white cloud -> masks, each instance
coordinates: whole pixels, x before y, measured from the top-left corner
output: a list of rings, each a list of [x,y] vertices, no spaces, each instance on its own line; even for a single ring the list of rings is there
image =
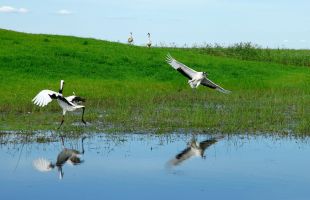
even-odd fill
[[[58,10],[56,13],[60,15],[69,15],[73,13],[74,12],[64,9],[60,9],[62,10]]]
[[[25,8],[16,8],[9,6],[0,6],[0,13],[25,13],[29,12],[29,10]]]

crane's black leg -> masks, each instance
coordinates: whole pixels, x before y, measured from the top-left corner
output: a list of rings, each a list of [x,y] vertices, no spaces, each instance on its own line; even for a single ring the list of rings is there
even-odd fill
[[[84,136],[81,141],[82,146],[82,150],[81,154],[84,154],[85,150],[84,152],[84,140],[87,138]]]
[[[82,114],[82,121],[85,125],[87,123],[84,121],[84,117],[85,107],[81,108],[83,109]]]
[[[64,137],[62,136],[60,136],[61,138],[62,147],[65,148],[64,143]]]
[[[62,166],[60,166],[58,167],[59,175],[59,179],[63,179],[64,173],[62,169]]]
[[[59,130],[62,125],[64,121],[64,115],[62,115],[62,120],[60,126],[58,128]]]

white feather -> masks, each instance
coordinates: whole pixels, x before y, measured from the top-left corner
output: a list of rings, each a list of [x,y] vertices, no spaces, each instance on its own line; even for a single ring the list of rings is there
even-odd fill
[[[71,101],[77,96],[73,95],[71,96],[65,97],[69,102],[73,102]]]
[[[168,54],[166,59],[167,63],[173,67],[174,69],[178,70],[179,68],[190,77],[191,77],[191,79],[195,77],[196,75],[197,77],[198,72],[192,69],[184,64],[180,62],[179,62],[175,59],[169,54]]]
[[[219,87],[217,88],[216,89],[216,90],[226,94],[230,94],[231,92],[231,91],[223,89],[224,88]]]
[[[56,95],[56,96],[60,95],[59,93],[49,90],[43,90],[39,92],[32,100],[34,104],[39,106],[42,107],[46,106],[46,105],[52,101],[52,97],[51,99],[50,95]]]
[[[33,165],[35,169],[41,172],[47,172],[52,170],[53,168],[51,164],[52,164],[49,160],[42,158],[38,158],[40,159],[37,159],[33,161]]]

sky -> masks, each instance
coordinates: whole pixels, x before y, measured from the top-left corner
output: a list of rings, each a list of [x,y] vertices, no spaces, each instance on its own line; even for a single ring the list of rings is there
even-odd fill
[[[36,0],[0,0],[0,28],[32,33],[40,33],[68,35],[101,39],[112,41],[126,42],[131,31],[136,45],[145,45],[147,41],[147,33],[151,32],[151,40],[154,45],[167,45],[188,46],[210,44],[230,45],[241,42],[251,42],[262,47],[306,49],[310,49],[310,0],[304,0],[178,0],[46,0],[42,1]]]

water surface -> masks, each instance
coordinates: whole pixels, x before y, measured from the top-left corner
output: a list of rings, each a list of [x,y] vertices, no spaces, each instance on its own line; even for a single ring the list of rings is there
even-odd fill
[[[58,155],[65,150],[76,150],[82,153],[82,138],[72,139],[65,138],[63,145],[60,139],[55,142],[18,144],[8,143],[0,145],[0,156],[1,160],[0,171],[1,199],[56,199],[60,198],[81,199],[189,199],[193,198],[214,199],[309,199],[310,193],[309,187],[310,183],[309,161],[310,149],[307,139],[302,140],[298,139],[260,136],[226,136],[216,142],[211,142],[202,156],[194,154],[187,149],[188,145],[194,140],[198,143],[212,139],[211,135],[198,135],[194,137],[189,134],[156,135],[142,134],[121,134],[117,135],[105,134],[100,134],[84,139],[84,153],[79,160],[73,159],[75,165],[67,162],[61,166],[61,171],[56,165]],[[39,159],[45,160],[56,166],[45,172],[38,171],[33,163]]]

